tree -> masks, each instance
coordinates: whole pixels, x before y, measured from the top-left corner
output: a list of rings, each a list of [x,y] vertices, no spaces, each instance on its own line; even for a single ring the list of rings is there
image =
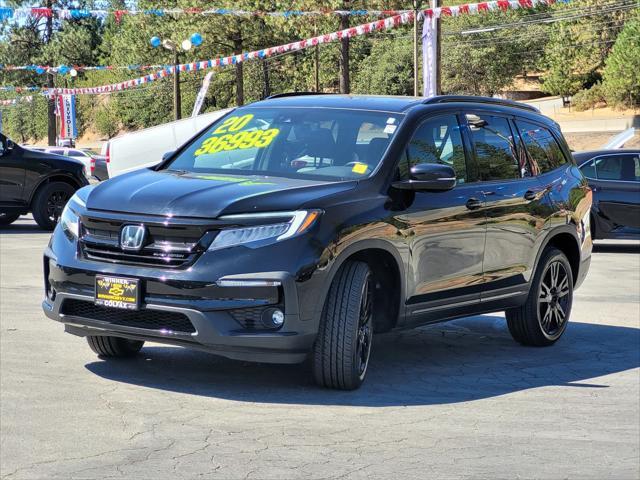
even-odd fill
[[[640,13],[636,17],[626,23],[624,28],[618,37],[609,56],[606,61],[606,66],[603,73],[603,83],[607,99],[611,103],[634,107],[640,105]]]
[[[402,38],[397,39],[384,40],[374,43],[369,55],[361,61],[353,82],[353,89],[355,93],[373,93],[387,95],[413,95],[413,58],[412,49],[413,43],[412,39]]]

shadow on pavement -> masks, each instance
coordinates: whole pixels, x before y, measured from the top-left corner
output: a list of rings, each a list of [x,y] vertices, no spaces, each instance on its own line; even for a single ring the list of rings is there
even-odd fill
[[[50,234],[50,232],[44,230],[39,227],[32,219],[26,218],[21,218],[12,224],[8,225],[0,226],[0,235],[9,234],[24,234],[43,233]]]
[[[359,391],[344,392],[321,389],[313,385],[308,365],[273,365],[238,362],[191,350],[168,347],[148,346],[133,360],[96,361],[86,365],[87,369],[104,378],[119,382],[181,393],[249,402],[318,405],[389,406],[444,404],[487,398],[543,386],[606,388],[602,381],[590,382],[592,378],[640,367],[640,329],[573,322],[563,337],[554,347],[543,348],[522,347],[511,340],[503,317],[479,316],[419,329],[380,335],[374,339],[374,350],[366,382]]]
[[[622,244],[600,243],[594,243],[593,248],[593,253],[623,253],[640,254],[640,243],[626,243]]]

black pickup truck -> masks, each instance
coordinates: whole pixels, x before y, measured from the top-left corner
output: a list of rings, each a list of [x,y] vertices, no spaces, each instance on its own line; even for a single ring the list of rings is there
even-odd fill
[[[66,203],[76,190],[88,184],[87,173],[82,162],[58,155],[23,148],[0,133],[0,228],[14,222],[19,216],[32,212],[34,218],[40,227],[47,230],[53,230]]]

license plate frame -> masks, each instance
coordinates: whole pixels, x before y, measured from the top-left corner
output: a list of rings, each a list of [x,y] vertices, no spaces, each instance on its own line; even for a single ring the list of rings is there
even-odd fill
[[[140,303],[140,280],[138,279],[114,276],[106,275],[95,275],[95,286],[94,303],[101,306],[126,310],[138,310]]]

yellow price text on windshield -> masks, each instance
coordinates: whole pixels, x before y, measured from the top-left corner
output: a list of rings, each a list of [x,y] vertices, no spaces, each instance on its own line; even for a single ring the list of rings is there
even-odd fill
[[[254,115],[252,114],[248,114],[240,117],[234,116],[230,117],[224,120],[221,125],[217,129],[212,132],[212,135],[225,134],[223,133],[236,132],[242,130],[253,119]]]
[[[194,153],[195,156],[206,154],[212,154],[224,151],[229,151],[241,149],[258,148],[268,147],[281,131],[276,128],[272,129],[241,132],[233,134],[224,134],[220,136],[215,136],[205,139],[200,146]]]

